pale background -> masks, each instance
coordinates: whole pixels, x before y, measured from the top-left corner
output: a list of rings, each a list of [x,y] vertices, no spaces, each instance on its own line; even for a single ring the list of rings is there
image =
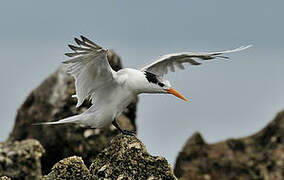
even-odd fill
[[[137,2],[129,1],[29,1],[1,1],[0,8],[0,54],[1,68],[0,75],[1,89],[0,93],[1,105],[1,123],[0,140],[4,142],[13,126],[16,111],[32,89],[38,86],[48,75],[54,71],[65,58],[63,54],[68,51],[66,45],[73,42],[73,37],[83,34],[103,46],[109,48],[113,48],[122,58],[124,67],[138,67],[163,54],[184,51],[211,51],[229,49],[250,44],[255,45],[246,51],[230,54],[232,61],[221,61],[207,62],[198,67],[193,67],[167,75],[174,87],[187,97],[192,97],[192,103],[186,103],[172,96],[160,95],[142,95],[139,102],[137,123],[138,127],[138,136],[145,144],[150,153],[166,157],[170,163],[174,165],[175,158],[187,139],[196,131],[201,132],[206,141],[211,143],[229,138],[237,138],[251,134],[261,129],[284,107],[284,68],[283,49],[284,45],[283,0],[265,1],[256,0],[252,1],[243,0],[235,1],[219,0],[203,1],[143,1]]]

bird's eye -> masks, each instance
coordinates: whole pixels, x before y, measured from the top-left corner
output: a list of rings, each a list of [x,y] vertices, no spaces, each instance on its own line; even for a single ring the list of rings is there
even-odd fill
[[[158,84],[160,87],[164,87],[166,85],[160,82]]]

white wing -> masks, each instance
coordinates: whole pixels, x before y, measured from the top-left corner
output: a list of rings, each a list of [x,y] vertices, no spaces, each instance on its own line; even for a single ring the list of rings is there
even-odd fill
[[[78,100],[76,107],[80,106],[83,102],[86,97],[93,94],[96,90],[104,86],[109,83],[113,83],[113,78],[115,71],[111,68],[107,59],[107,50],[99,46],[82,35],[81,37],[82,40],[75,38],[75,42],[79,45],[79,47],[71,45],[68,46],[75,52],[64,54],[70,57],[75,57],[70,60],[63,62],[67,67],[67,72],[71,74],[75,79],[76,96]]]
[[[168,54],[161,57],[152,63],[142,68],[141,71],[147,71],[155,74],[161,76],[168,73],[168,69],[173,72],[175,72],[175,67],[177,67],[181,69],[184,69],[183,63],[188,63],[192,65],[200,65],[201,63],[196,61],[195,59],[204,60],[211,60],[216,58],[220,58],[229,59],[228,57],[224,56],[222,56],[222,54],[240,51],[248,48],[252,46],[250,45],[246,46],[244,46],[231,50],[216,52],[211,52],[197,53],[187,52],[171,54]]]

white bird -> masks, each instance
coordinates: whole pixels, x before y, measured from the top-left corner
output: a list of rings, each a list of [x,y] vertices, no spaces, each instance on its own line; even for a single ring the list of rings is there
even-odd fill
[[[188,101],[184,97],[173,88],[168,80],[164,79],[163,75],[168,73],[169,70],[175,73],[175,66],[181,69],[185,68],[183,64],[188,63],[191,65],[200,65],[201,63],[195,60],[211,60],[217,58],[223,58],[228,59],[228,57],[222,55],[222,54],[240,51],[248,48],[252,45],[247,46],[243,46],[239,48],[231,50],[216,52],[195,53],[187,52],[164,55],[141,69],[134,69],[128,68],[122,69],[116,72],[111,68],[107,58],[107,49],[101,47],[85,37],[81,35],[81,40],[75,38],[75,41],[79,46],[68,45],[74,52],[64,54],[71,58],[70,60],[63,62],[67,67],[67,72],[71,74],[75,79],[76,96],[78,100],[76,107],[79,107],[88,96],[93,104],[90,108],[81,114],[73,116],[54,122],[40,123],[44,124],[78,123],[96,128],[101,128],[112,122],[113,125],[121,132],[125,134],[131,134],[131,132],[126,130],[122,130],[117,123],[117,118],[122,112],[132,101],[136,96],[142,93],[155,93],[172,94],[181,99]]]

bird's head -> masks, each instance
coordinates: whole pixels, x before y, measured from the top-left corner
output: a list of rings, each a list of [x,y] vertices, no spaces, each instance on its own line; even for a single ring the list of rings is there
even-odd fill
[[[150,87],[149,88],[151,89],[152,93],[163,93],[172,94],[181,99],[187,102],[188,102],[188,100],[173,88],[168,80],[167,80],[152,73],[146,71],[145,74],[145,76],[148,82]]]

